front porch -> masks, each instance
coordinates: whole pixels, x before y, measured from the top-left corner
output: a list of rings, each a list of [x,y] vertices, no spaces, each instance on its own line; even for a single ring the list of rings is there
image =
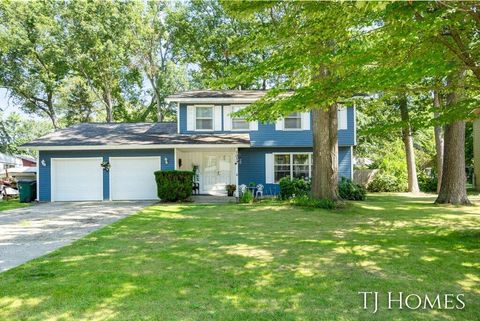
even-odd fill
[[[214,196],[227,196],[226,185],[230,184],[234,184],[238,186],[238,163],[237,165],[238,152],[238,148],[193,148],[179,148],[175,149],[175,169],[189,171],[194,170],[196,174],[195,180],[199,185],[199,194],[204,194]]]

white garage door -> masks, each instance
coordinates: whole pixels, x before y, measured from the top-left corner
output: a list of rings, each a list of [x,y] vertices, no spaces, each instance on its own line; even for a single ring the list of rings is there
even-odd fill
[[[78,158],[58,159],[58,158],[51,161],[52,166],[51,183],[52,201],[78,201],[103,200],[103,170],[101,166],[102,158]]]
[[[157,199],[157,188],[154,175],[154,172],[160,170],[160,157],[113,157],[109,159],[111,164],[110,173],[110,196],[112,200],[150,200]]]

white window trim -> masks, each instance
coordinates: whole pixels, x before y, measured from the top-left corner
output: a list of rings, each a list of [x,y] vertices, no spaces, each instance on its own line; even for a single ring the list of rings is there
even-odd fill
[[[300,123],[300,127],[298,128],[286,128],[285,123],[286,118],[288,118],[288,116],[284,117],[283,120],[283,130],[286,131],[300,131],[304,130],[303,127],[303,120],[302,113],[300,112],[295,112],[299,114]]]
[[[195,108],[194,119],[194,131],[203,132],[213,132],[215,128],[215,110],[214,105],[194,105],[193,107]],[[212,129],[197,129],[197,117],[196,108],[198,107],[202,107],[200,108],[208,107],[212,108]],[[209,119],[207,118],[200,118],[203,119]]]
[[[242,109],[248,106],[249,105],[240,105],[236,104],[238,105],[229,105],[231,109],[231,113],[228,116],[228,120],[230,123],[230,131],[235,132],[243,132],[250,131],[251,126],[251,122],[250,122],[246,120],[244,121],[248,124],[248,128],[244,129],[234,129],[233,126],[233,121],[235,117],[232,117],[231,114],[234,113],[233,109],[237,107],[238,108]]]
[[[290,163],[288,164],[290,167],[290,179],[294,178],[293,177],[293,155],[308,155],[309,165],[308,163],[309,169],[309,178],[313,177],[312,176],[313,164],[313,153],[311,152],[274,152],[273,155],[273,168],[272,166],[273,172],[273,184],[279,184],[279,181],[275,181],[275,166],[276,168],[275,159],[275,155],[289,155],[290,159]]]

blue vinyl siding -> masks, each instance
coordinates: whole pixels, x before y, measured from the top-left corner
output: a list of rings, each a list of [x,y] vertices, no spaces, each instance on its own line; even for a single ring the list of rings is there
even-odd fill
[[[275,124],[267,124],[259,123],[258,130],[256,131],[245,131],[245,133],[249,133],[252,147],[310,147],[313,145],[312,130],[292,131],[279,131],[275,130]],[[347,114],[347,130],[338,130],[338,136],[339,146],[348,146],[356,144],[355,129],[355,108],[349,107]],[[178,121],[180,122],[180,133],[191,134],[197,134],[200,132],[191,131],[187,131],[187,105],[181,103],[180,108],[180,116]],[[201,132],[202,134],[215,133],[231,133],[233,132],[217,131],[212,131],[210,132]],[[224,128],[223,119],[223,107],[222,110],[222,128]],[[239,131],[235,131],[234,133],[239,133]]]
[[[45,160],[46,166],[39,165],[39,201],[51,201],[51,158],[71,158],[94,157],[102,157],[104,161],[108,161],[110,157],[155,156],[161,156],[161,170],[173,170],[175,163],[173,149],[166,149],[162,150],[96,150],[74,151],[39,151],[39,161]],[[104,200],[108,200],[110,198],[109,191],[109,173],[104,170],[103,177],[103,196]],[[168,164],[165,164],[165,159],[168,159]]]
[[[255,182],[257,184],[263,184],[265,188],[265,193],[269,195],[278,194],[279,190],[278,184],[266,184],[265,179],[265,154],[270,153],[277,153],[312,152],[312,148],[249,148],[247,149],[239,149],[239,157],[241,161],[239,164],[239,185],[243,184],[247,185],[251,182]],[[346,147],[339,147],[339,153],[338,157],[339,167],[339,176],[342,177],[352,178],[352,163],[351,146]]]

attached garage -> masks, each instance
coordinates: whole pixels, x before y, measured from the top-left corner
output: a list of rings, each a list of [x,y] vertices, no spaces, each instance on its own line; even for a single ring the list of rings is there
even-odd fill
[[[103,170],[101,166],[102,158],[51,158],[51,195],[52,201],[99,201],[103,200]]]
[[[111,200],[152,200],[157,199],[157,188],[154,175],[154,172],[160,170],[161,166],[161,157],[150,156],[152,157],[110,157],[110,196]]]

